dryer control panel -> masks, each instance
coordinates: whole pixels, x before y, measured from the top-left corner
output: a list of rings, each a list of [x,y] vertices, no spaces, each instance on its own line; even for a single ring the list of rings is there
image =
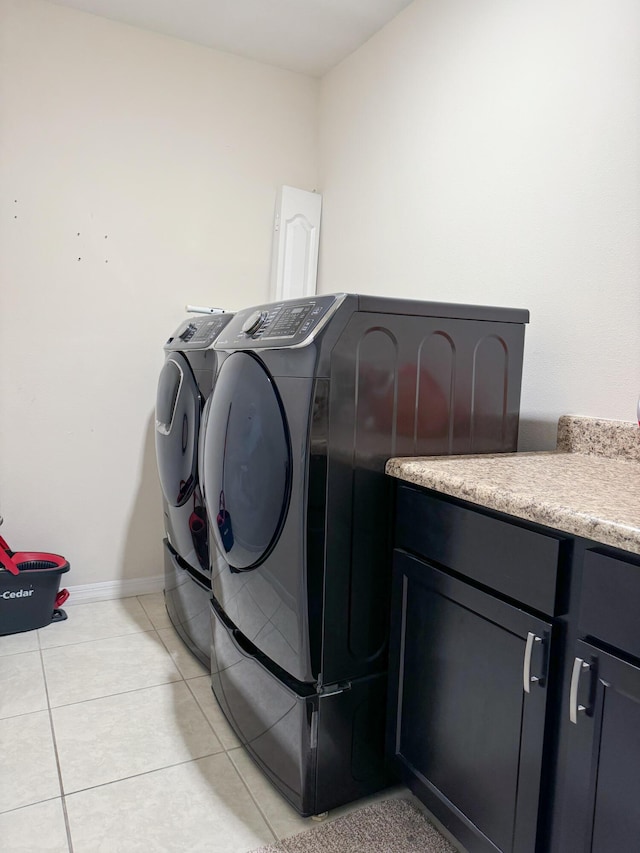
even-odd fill
[[[215,349],[235,349],[299,347],[308,345],[337,309],[345,298],[345,294],[333,294],[266,304],[236,312],[233,321],[216,340]]]
[[[218,337],[223,329],[229,324],[234,317],[234,313],[221,314],[200,316],[185,320],[163,346],[166,351],[172,351],[177,350],[182,351],[198,349],[208,349]]]

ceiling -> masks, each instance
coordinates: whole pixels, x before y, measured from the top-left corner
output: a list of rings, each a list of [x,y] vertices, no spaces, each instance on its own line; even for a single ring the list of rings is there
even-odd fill
[[[294,71],[320,77],[366,41],[413,0],[53,0],[58,4],[266,63]]]

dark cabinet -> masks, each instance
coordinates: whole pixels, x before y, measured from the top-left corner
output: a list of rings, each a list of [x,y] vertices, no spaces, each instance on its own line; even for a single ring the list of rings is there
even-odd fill
[[[391,767],[470,853],[636,853],[640,843],[640,557],[419,488],[400,483],[397,490],[390,648],[387,754]]]
[[[412,487],[402,485],[397,491],[395,542],[398,547],[417,554],[463,576],[468,581],[484,586],[533,610],[551,615],[556,612],[559,560],[567,537],[553,531],[511,522]]]
[[[567,733],[567,777],[562,849],[585,853],[630,853],[640,848],[640,810],[638,804],[640,789],[640,668],[590,644],[578,642],[574,662],[568,713],[572,724]]]
[[[590,640],[579,639],[575,644],[563,700],[563,738],[566,754],[563,792],[564,798],[561,826],[562,836],[557,849],[588,853],[630,853],[640,848],[640,665],[637,658],[640,646],[637,615],[640,607],[640,560],[620,558],[604,549],[588,549],[584,559],[578,634]]]
[[[391,687],[393,716],[389,736],[395,767],[432,812],[465,846],[478,851],[534,851],[535,845],[547,696],[545,671],[552,625],[469,585],[402,551],[394,552],[393,612],[398,616],[392,651],[391,670],[398,675]]]

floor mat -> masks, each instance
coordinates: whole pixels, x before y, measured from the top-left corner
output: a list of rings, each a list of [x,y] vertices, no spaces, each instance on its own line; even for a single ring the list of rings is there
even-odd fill
[[[284,839],[270,846],[260,848],[253,853],[457,853],[456,849],[445,839],[416,807],[405,799],[389,799],[363,808],[326,824]]]

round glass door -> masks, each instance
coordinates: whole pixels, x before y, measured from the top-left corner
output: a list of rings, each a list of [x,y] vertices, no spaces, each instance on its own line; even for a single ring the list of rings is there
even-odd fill
[[[165,362],[158,381],[155,424],[156,455],[161,486],[165,497],[170,506],[178,507],[184,505],[193,493],[197,482],[198,435],[200,424],[201,398],[196,381],[186,358],[179,353],[174,353]]]
[[[281,400],[272,378],[260,361],[250,353],[238,352],[229,356],[222,364],[211,399],[205,430],[201,468],[205,499],[211,527],[219,550],[228,564],[239,571],[255,568],[266,558],[276,542],[284,522],[290,494],[291,456],[289,435]]]

